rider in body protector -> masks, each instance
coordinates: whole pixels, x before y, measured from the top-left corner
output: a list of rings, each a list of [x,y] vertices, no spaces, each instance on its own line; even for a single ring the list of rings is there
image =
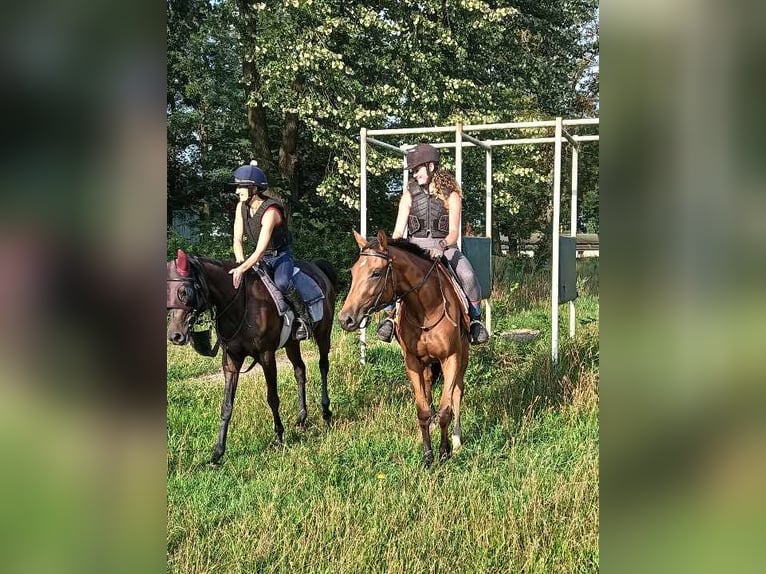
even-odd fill
[[[453,175],[439,167],[439,151],[429,144],[419,144],[407,153],[406,163],[412,177],[408,182],[400,200],[398,214],[392,238],[402,238],[407,228],[409,240],[425,249],[435,258],[444,255],[461,282],[469,301],[470,331],[470,340],[473,345],[487,342],[489,334],[481,321],[481,289],[469,260],[456,247],[460,226],[462,206],[462,196],[460,188]],[[377,328],[378,338],[388,343],[392,340],[394,329],[393,317],[389,316]]]
[[[292,253],[292,235],[288,229],[283,205],[279,201],[265,195],[268,185],[265,173],[253,163],[241,166],[234,171],[234,184],[239,200],[235,215],[233,247],[236,262],[240,264],[229,272],[233,275],[233,286],[238,288],[245,272],[257,264],[261,264],[273,279],[275,284],[296,313],[297,325],[294,336],[295,340],[304,340],[311,336],[312,321],[307,307],[293,282],[294,263]],[[244,242],[245,233],[255,247],[254,252],[245,259]]]

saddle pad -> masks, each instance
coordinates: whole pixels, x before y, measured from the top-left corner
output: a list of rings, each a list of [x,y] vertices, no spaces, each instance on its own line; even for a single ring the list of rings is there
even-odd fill
[[[285,344],[290,336],[292,331],[294,317],[294,313],[289,309],[282,317],[282,328],[280,334],[279,347],[277,348],[282,348]]]
[[[441,262],[439,262],[438,267],[440,272],[450,280],[452,286],[460,301],[463,313],[462,316],[464,324],[467,328],[470,323],[469,316],[469,305],[467,297],[455,273],[449,265],[445,265]]]
[[[282,294],[266,271],[258,265],[252,268],[258,274],[276,306],[278,310],[279,315],[283,316],[290,308]]]
[[[315,323],[319,321],[323,318],[324,305],[322,303],[324,295],[319,286],[309,275],[303,272],[296,266],[293,273],[293,280],[296,287],[302,298],[307,304],[311,317]],[[290,309],[289,305],[282,294],[266,271],[257,265],[255,269],[273,300],[278,310],[279,316],[284,316]]]
[[[293,280],[295,285],[302,297],[304,301],[310,305],[320,300],[324,300],[324,295],[321,289],[314,279],[311,276],[304,272],[296,265],[293,274]]]

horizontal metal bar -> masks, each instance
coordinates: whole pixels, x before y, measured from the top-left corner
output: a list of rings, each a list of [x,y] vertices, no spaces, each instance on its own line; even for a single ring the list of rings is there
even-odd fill
[[[489,151],[491,148],[482,141],[468,134],[464,133],[463,132],[462,137],[462,138],[469,141],[486,150]]]
[[[472,142],[466,141],[461,142],[462,147],[481,147],[485,149],[490,149],[493,147],[506,145],[550,143],[555,143],[555,137],[535,137],[533,138],[522,138],[498,140],[484,140],[479,143],[483,144],[479,146]],[[397,152],[403,155],[406,154],[405,149],[399,148],[372,138],[368,137],[367,141]],[[570,137],[576,142],[580,142],[599,141],[599,135],[576,135]],[[456,148],[456,142],[439,142],[430,144],[437,148]],[[403,147],[407,149],[414,147],[414,144]]]
[[[563,120],[562,123],[564,126],[581,125],[599,125],[599,118],[582,118],[580,119],[575,119]]]
[[[555,127],[556,123],[555,120],[518,122],[487,124],[471,124],[463,125],[463,131],[483,131],[507,129],[542,128]],[[368,130],[368,135],[396,135],[415,134],[456,132],[457,126],[442,126],[440,127],[408,128],[400,128]],[[562,125],[566,126],[585,125],[598,125],[600,121],[599,118],[582,118],[580,119],[568,119],[562,120]]]
[[[577,141],[575,141],[572,135],[568,133],[567,129],[562,129],[562,135],[574,146],[579,147],[579,145]]]
[[[393,135],[412,134],[435,133],[439,133],[454,132],[456,128],[454,126],[450,127],[415,128],[402,128],[390,129],[368,130],[368,135]]]
[[[392,150],[401,154],[402,155],[406,155],[406,151],[400,148],[368,136],[367,141],[381,147]],[[368,130],[368,134],[370,133]]]
[[[509,123],[488,124],[468,125],[463,125],[463,131],[483,131],[501,129],[523,128],[554,127],[556,123],[553,119],[546,121],[515,122]]]
[[[535,138],[521,138],[501,140],[485,140],[486,144],[493,147],[496,146],[507,145],[522,144],[555,143],[555,137],[537,137]]]

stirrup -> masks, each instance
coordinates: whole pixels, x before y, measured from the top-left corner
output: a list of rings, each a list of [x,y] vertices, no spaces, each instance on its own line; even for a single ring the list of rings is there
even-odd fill
[[[300,318],[296,318],[297,325],[296,325],[294,334],[293,339],[299,341],[310,339],[311,335],[304,321]]]
[[[469,327],[470,333],[470,344],[482,344],[487,342],[489,338],[489,334],[482,322],[479,320],[472,320]]]
[[[394,322],[390,317],[386,317],[377,328],[377,335],[379,339],[384,342],[389,343],[392,341],[394,333]]]

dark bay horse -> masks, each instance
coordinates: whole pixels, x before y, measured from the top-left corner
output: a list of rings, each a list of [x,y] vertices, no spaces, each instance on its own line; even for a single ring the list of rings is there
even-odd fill
[[[212,311],[222,352],[222,367],[225,383],[219,432],[210,463],[217,466],[225,451],[226,439],[241,368],[247,357],[251,357],[261,365],[266,380],[267,402],[273,414],[276,443],[282,444],[284,428],[279,413],[280,402],[277,391],[277,368],[275,354],[279,346],[282,325],[277,308],[260,277],[253,270],[246,273],[239,288],[234,289],[229,271],[237,264],[232,261],[222,261],[187,255],[179,249],[177,259],[167,263],[167,306],[170,312],[168,338],[172,344],[183,345],[190,340],[192,327],[199,314],[208,309]],[[314,262],[296,261],[296,266],[316,280],[324,295],[322,320],[313,327],[314,338],[319,350],[323,418],[328,424],[332,417],[327,387],[330,342],[337,287],[337,273],[328,261],[318,260]],[[304,425],[307,417],[305,390],[306,381],[305,366],[301,356],[300,343],[290,336],[284,346],[288,358],[292,363],[298,387],[298,425]]]
[[[359,329],[365,318],[388,305],[400,301],[401,306],[397,315],[396,334],[401,347],[408,376],[412,384],[424,449],[423,462],[428,467],[433,461],[430,431],[431,420],[438,420],[441,432],[440,449],[440,462],[448,459],[452,450],[461,447],[460,408],[469,353],[468,325],[460,301],[442,265],[430,258],[422,248],[403,239],[389,240],[383,231],[378,231],[377,240],[369,243],[363,236],[353,232],[361,252],[352,269],[352,286],[339,314],[340,326],[347,331]],[[443,390],[438,410],[434,415],[432,404],[432,385],[434,378],[432,367],[436,362],[440,364],[444,379]],[[448,435],[448,427],[454,419],[451,444]]]

